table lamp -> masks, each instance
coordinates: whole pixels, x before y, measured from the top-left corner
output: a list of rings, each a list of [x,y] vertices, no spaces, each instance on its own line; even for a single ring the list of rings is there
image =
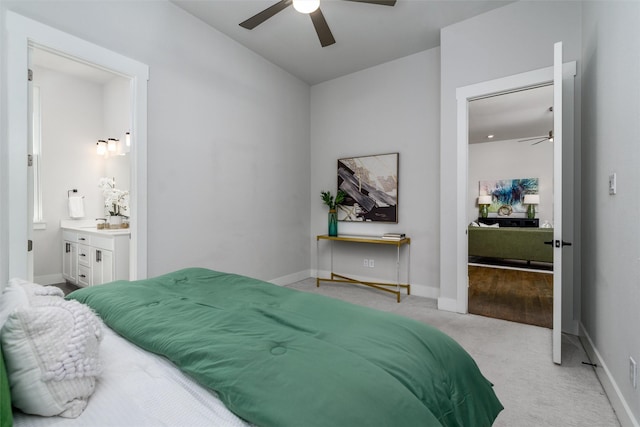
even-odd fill
[[[478,197],[478,201],[480,217],[483,218],[487,218],[488,216],[488,206],[491,205],[492,201],[492,196],[490,195],[482,195]]]
[[[540,202],[540,198],[538,194],[528,194],[524,196],[523,204],[528,205],[527,212],[527,218],[531,219],[535,218],[535,205],[539,204]]]

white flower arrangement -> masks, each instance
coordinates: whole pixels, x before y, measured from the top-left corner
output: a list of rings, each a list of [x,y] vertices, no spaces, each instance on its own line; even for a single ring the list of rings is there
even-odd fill
[[[129,206],[129,192],[115,188],[115,178],[103,177],[100,178],[98,187],[102,189],[102,192],[105,199],[105,209],[109,214],[111,216],[127,216],[121,212],[128,212]]]

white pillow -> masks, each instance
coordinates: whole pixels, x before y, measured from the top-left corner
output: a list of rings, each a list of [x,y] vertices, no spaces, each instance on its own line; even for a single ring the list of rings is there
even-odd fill
[[[20,284],[20,279],[11,279],[2,293],[0,300],[0,329],[2,327],[11,313],[17,308],[21,307],[25,307],[29,305],[29,301],[24,288]]]
[[[25,307],[31,305],[38,305],[45,304],[53,298],[61,298],[65,296],[62,290],[54,286],[44,286],[30,282],[26,280],[18,278],[12,278],[7,284],[1,295],[0,302],[0,330],[11,313],[19,307]]]
[[[485,228],[499,228],[499,223],[495,223],[490,225],[482,223],[479,223],[479,226]]]
[[[68,301],[58,297],[48,297],[46,302],[32,307],[19,307],[10,314],[2,330],[1,339],[11,391],[13,405],[26,413],[47,416],[58,415],[73,419],[82,413],[94,391],[96,378],[101,373],[101,365],[98,354],[99,344],[102,338],[101,322],[88,307],[76,301]]]

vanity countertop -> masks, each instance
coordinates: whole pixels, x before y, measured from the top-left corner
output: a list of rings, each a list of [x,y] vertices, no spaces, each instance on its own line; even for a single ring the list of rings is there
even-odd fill
[[[130,235],[130,229],[126,228],[114,229],[97,229],[96,223],[95,221],[81,220],[61,220],[61,229],[100,235],[116,236],[119,235]]]

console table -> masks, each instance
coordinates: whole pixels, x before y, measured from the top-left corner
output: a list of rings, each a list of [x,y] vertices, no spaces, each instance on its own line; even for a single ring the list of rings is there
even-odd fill
[[[318,288],[321,281],[344,283],[363,285],[371,287],[387,292],[395,294],[399,304],[401,297],[401,288],[407,289],[407,295],[410,295],[410,246],[411,240],[407,237],[397,240],[385,239],[381,237],[367,236],[358,236],[342,235],[336,236],[318,235],[316,252],[318,275],[316,282]],[[358,244],[370,244],[396,246],[396,283],[372,282],[358,280],[333,272],[333,243],[337,241]],[[331,274],[330,278],[319,278],[319,244],[320,240],[330,240]],[[407,277],[407,283],[400,283],[400,274],[401,246],[407,245],[406,265]]]

